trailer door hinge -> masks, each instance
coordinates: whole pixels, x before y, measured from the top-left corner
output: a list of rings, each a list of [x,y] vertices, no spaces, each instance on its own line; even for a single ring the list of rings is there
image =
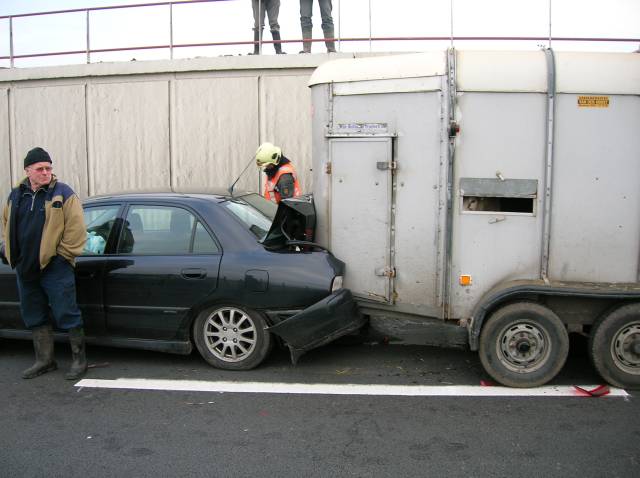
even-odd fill
[[[325,174],[332,174],[332,164],[331,162],[327,162],[326,164],[325,162]]]
[[[395,267],[385,267],[377,269],[376,268],[375,274],[378,276],[382,276],[390,278],[392,278],[396,277],[396,271]]]
[[[377,169],[380,170],[395,170],[397,169],[397,165],[395,161],[390,161],[392,162],[377,162]]]

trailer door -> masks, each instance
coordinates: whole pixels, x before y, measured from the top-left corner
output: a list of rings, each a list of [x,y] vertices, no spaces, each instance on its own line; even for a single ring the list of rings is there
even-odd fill
[[[331,251],[339,258],[348,258],[348,265],[345,276],[345,286],[349,288],[355,296],[379,302],[391,303],[393,265],[391,261],[391,217],[393,158],[392,137],[348,137],[330,139],[331,175]]]

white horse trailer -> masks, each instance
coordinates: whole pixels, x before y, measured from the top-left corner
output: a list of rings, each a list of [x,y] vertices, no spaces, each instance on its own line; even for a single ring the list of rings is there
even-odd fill
[[[320,66],[310,79],[313,104],[313,172],[317,225],[316,240],[347,263],[345,283],[359,299],[360,308],[370,317],[370,328],[394,341],[430,345],[468,346],[477,351],[487,372],[501,384],[520,387],[538,386],[552,379],[561,369],[568,355],[570,331],[588,335],[590,352],[596,369],[611,385],[640,387],[640,53],[492,52],[450,51],[331,61]]]

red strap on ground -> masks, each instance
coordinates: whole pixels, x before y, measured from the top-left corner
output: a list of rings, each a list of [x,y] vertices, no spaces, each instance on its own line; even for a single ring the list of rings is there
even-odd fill
[[[578,386],[573,386],[581,395],[591,397],[601,397],[606,395],[610,393],[610,388],[606,385],[601,385],[591,390],[588,390]]]

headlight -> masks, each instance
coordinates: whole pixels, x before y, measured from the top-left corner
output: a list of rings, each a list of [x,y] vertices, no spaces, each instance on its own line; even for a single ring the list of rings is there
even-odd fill
[[[343,276],[335,276],[332,282],[331,291],[332,293],[342,288],[343,286]]]

